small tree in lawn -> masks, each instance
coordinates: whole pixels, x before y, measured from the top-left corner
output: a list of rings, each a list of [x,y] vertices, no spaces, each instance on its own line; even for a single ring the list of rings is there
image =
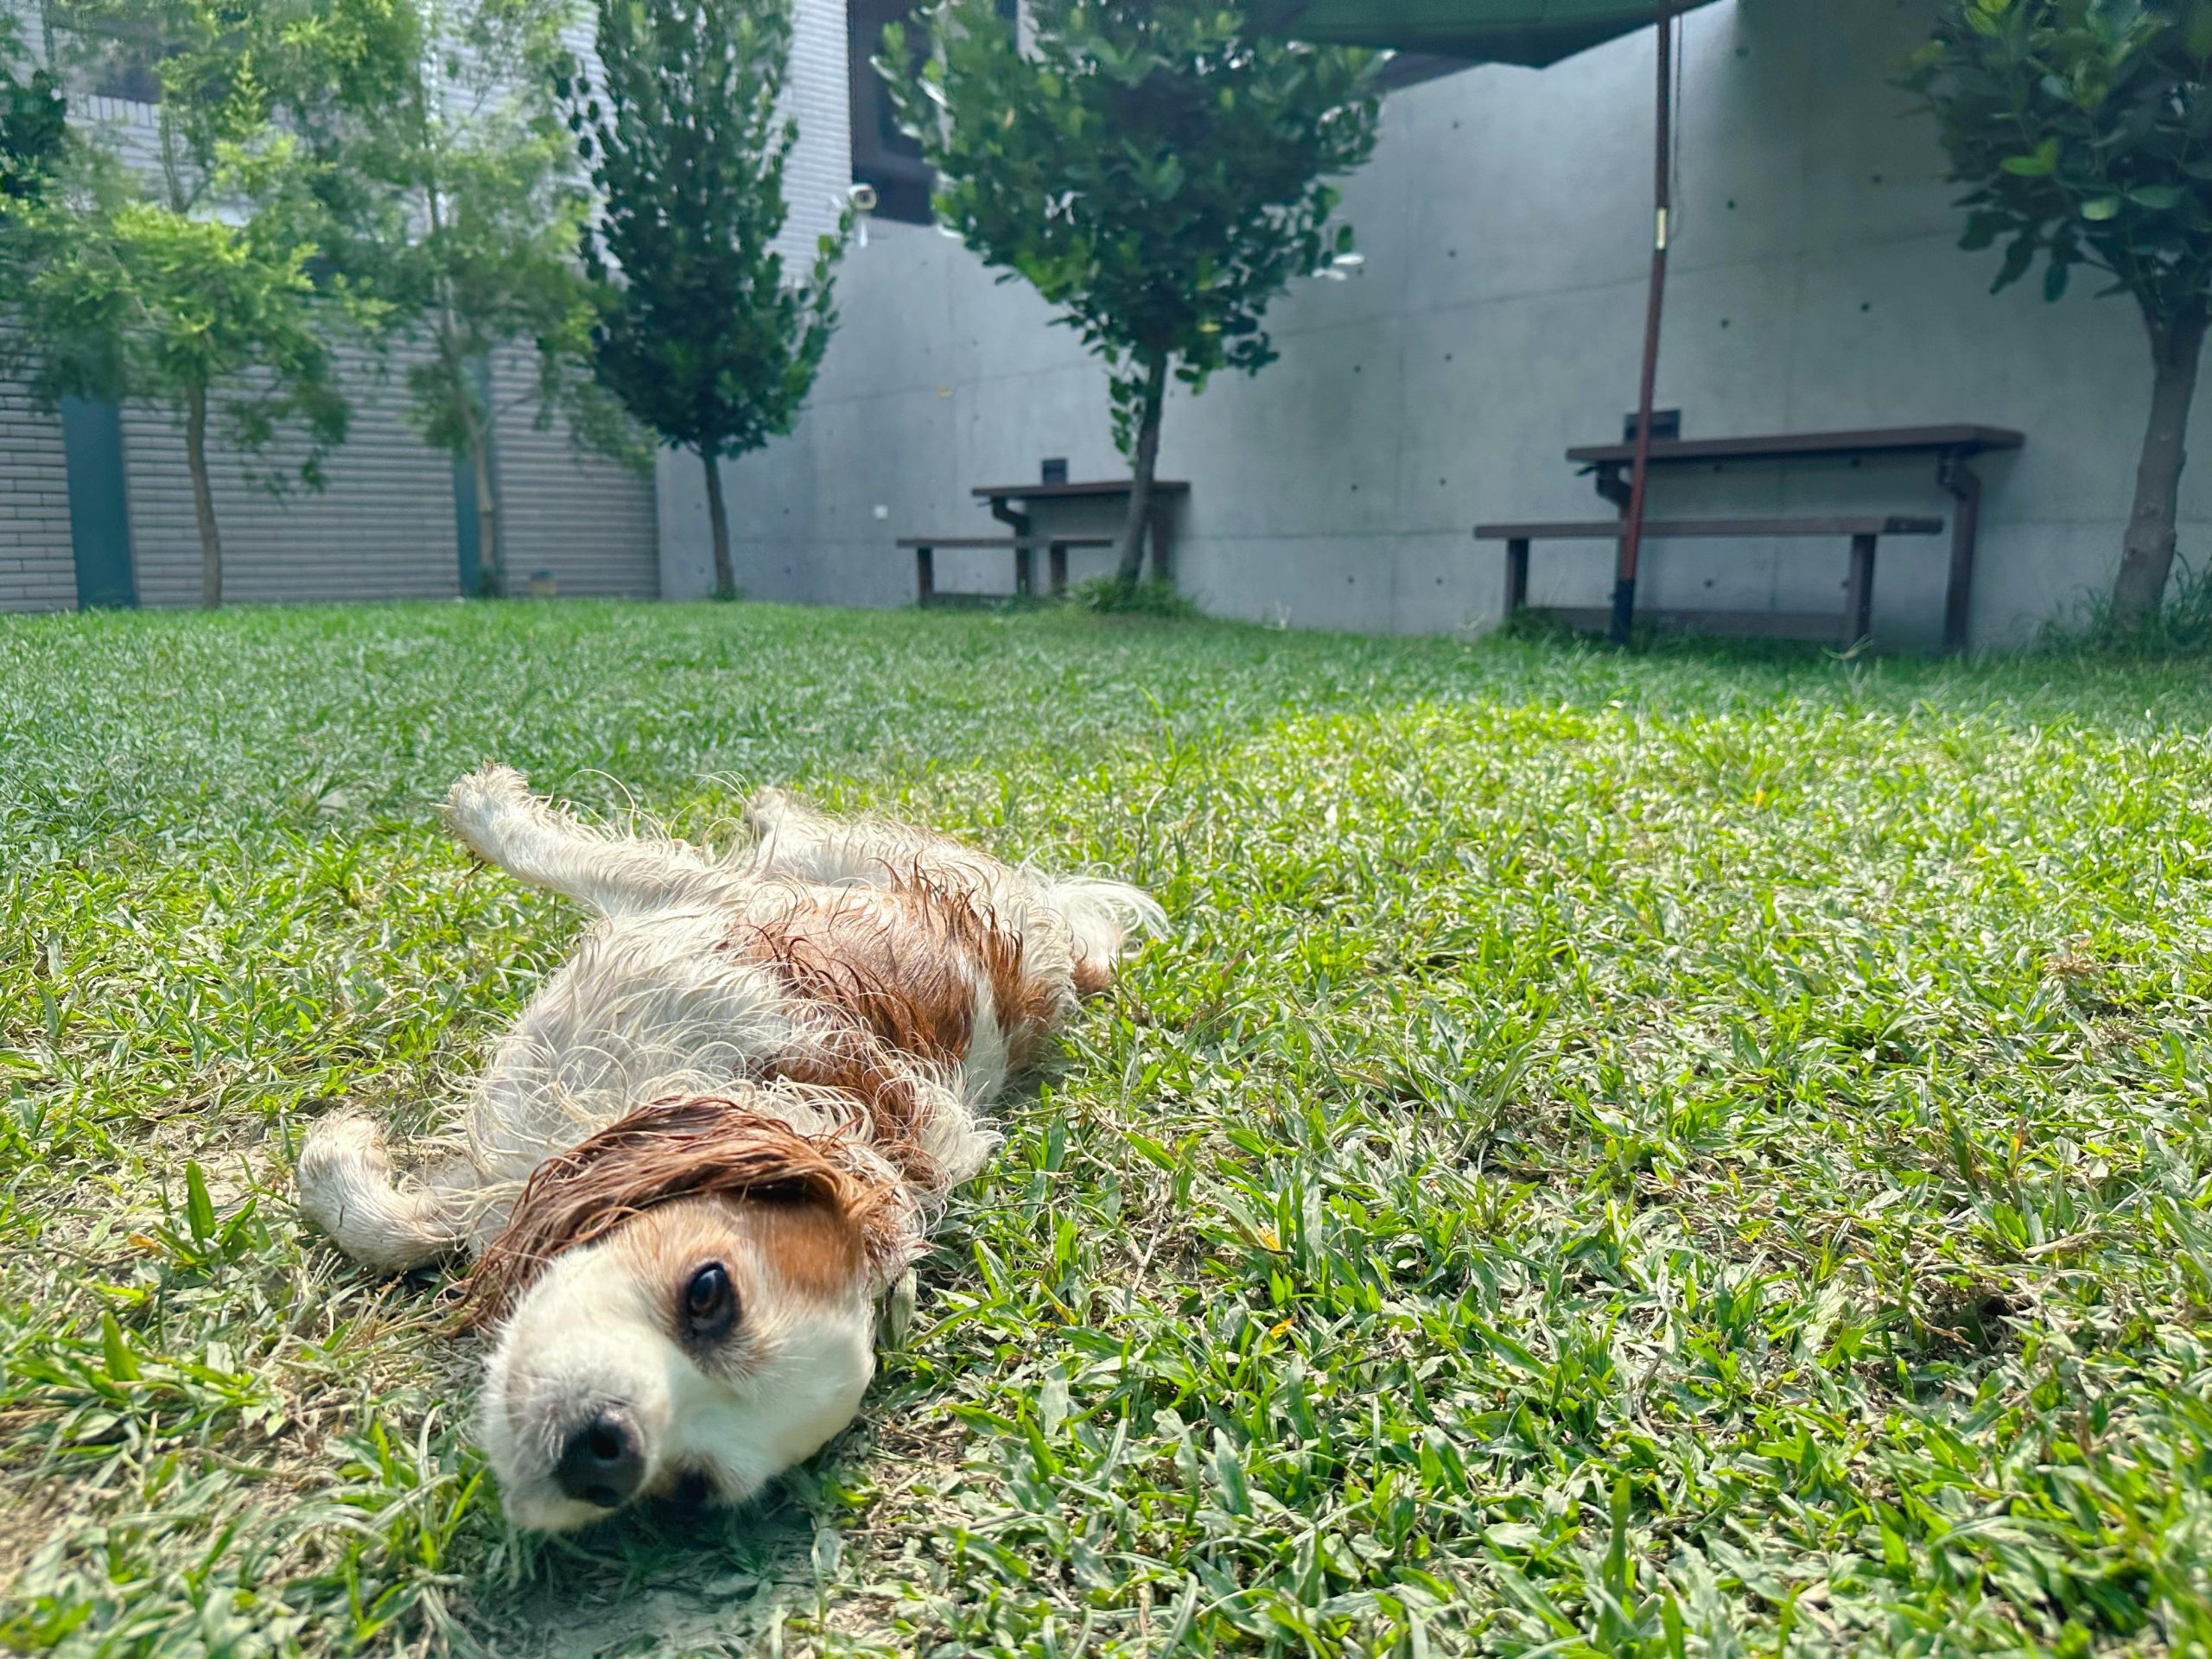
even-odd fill
[[[736,590],[718,461],[753,450],[791,429],[835,327],[831,289],[842,237],[823,237],[806,276],[789,283],[774,244],[787,215],[782,179],[798,126],[778,111],[792,41],[790,0],[599,0],[596,75],[575,67],[560,86],[601,205],[583,240],[585,270],[603,291],[594,350],[597,375],[639,421],[668,443],[691,448],[704,464],[717,594]]]
[[[1169,375],[1198,391],[1220,369],[1255,372],[1277,355],[1260,324],[1268,304],[1294,278],[1320,271],[1351,247],[1351,226],[1330,222],[1338,195],[1325,181],[1358,167],[1372,152],[1379,118],[1369,53],[1258,40],[1248,33],[1248,6],[1224,0],[1030,0],[1023,40],[989,0],[943,0],[928,12],[933,49],[915,73],[895,25],[878,65],[938,176],[937,213],[984,260],[1024,276],[1109,365],[1116,442],[1132,462],[1134,483],[1118,548],[1118,577],[1125,592],[1137,581]]]
[[[318,122],[338,90],[390,54],[397,42],[379,0],[270,0],[241,10],[223,0],[84,0],[56,12],[91,60],[121,50],[159,77],[152,164],[88,150],[69,175],[7,227],[10,296],[33,359],[33,390],[48,404],[67,393],[149,402],[175,410],[182,426],[202,559],[202,602],[213,607],[222,600],[222,550],[207,453],[211,429],[219,416],[232,445],[256,454],[286,433],[305,437],[305,451],[289,470],[309,488],[321,486],[321,457],[346,435],[348,409],[335,381],[327,334],[357,309],[343,276],[314,271],[335,194],[331,161],[317,140]],[[281,488],[284,474],[270,472],[263,481]]]
[[[2026,275],[2041,256],[2046,298],[2060,298],[2076,264],[2100,270],[2113,279],[2106,292],[2132,295],[2146,324],[2154,369],[2150,414],[2109,613],[2115,628],[2136,629],[2158,614],[2174,561],[2178,485],[2202,343],[2212,313],[2212,0],[1947,0],[1933,37],[1915,57],[1904,81],[1933,111],[1956,180],[1972,185],[1963,248],[2007,243],[1994,286],[2000,289]]]
[[[527,348],[536,369],[528,394],[542,423],[562,413],[577,440],[623,460],[642,460],[633,432],[590,373],[594,296],[575,260],[589,206],[552,86],[568,58],[560,34],[574,10],[564,0],[397,0],[410,11],[421,46],[391,111],[361,124],[359,165],[386,193],[384,232],[359,251],[362,267],[374,271],[405,333],[426,340],[428,354],[406,372],[415,423],[427,441],[470,466],[474,480],[479,546],[486,589],[503,593],[491,449],[499,415],[487,367],[497,353]]]

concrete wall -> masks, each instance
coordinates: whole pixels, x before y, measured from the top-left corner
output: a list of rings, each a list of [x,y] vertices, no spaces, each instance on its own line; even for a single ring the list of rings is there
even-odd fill
[[[777,245],[788,272],[797,275],[811,267],[819,237],[836,229],[852,179],[845,7],[842,0],[796,0],[792,54],[785,96],[800,130],[784,176],[788,217]],[[699,597],[712,590],[712,560],[702,462],[690,452],[663,451],[656,468],[661,592],[671,598]],[[804,544],[812,503],[799,475],[804,467],[786,469],[786,495],[771,506],[754,498],[732,513],[732,535],[748,540],[740,559],[739,582],[759,597],[766,589],[748,573],[760,560],[765,526],[772,517],[775,539]],[[882,236],[880,226],[870,231],[871,247],[849,249],[840,289],[841,306],[850,293],[851,273],[868,262]],[[735,463],[725,462],[726,479],[736,480]]]
[[[1367,266],[1354,281],[1304,283],[1269,318],[1284,357],[1255,380],[1229,378],[1168,409],[1162,474],[1193,482],[1179,543],[1184,586],[1212,610],[1313,626],[1421,632],[1482,623],[1497,608],[1502,554],[1468,537],[1478,518],[1600,515],[1605,509],[1561,457],[1568,444],[1613,438],[1634,397],[1649,230],[1651,35],[1644,32],[1542,72],[1485,66],[1391,95],[1379,155],[1346,194]],[[2113,569],[2148,397],[2148,356],[2133,308],[2085,283],[2055,306],[2031,283],[1991,297],[1997,255],[1956,251],[1960,219],[1929,125],[1886,80],[1928,24],[1931,0],[1722,0],[1687,19],[1678,219],[1658,402],[1682,409],[1686,436],[1964,420],[2024,429],[2027,449],[1982,463],[1986,495],[1973,639],[1984,646],[2015,642]],[[969,486],[1034,476],[1041,458],[1066,455],[1075,477],[1118,475],[1100,375],[1025,286],[1004,285],[937,232],[883,226],[849,258],[839,296],[844,321],[799,432],[728,471],[742,582],[755,595],[861,606],[910,602],[912,570],[890,548],[896,535],[991,531]],[[1648,555],[1645,603],[1840,609],[1841,546],[1667,543]],[[1924,462],[1757,468],[1658,482],[1657,511],[1950,510]],[[1932,644],[1941,622],[1942,541],[1887,545],[1878,586],[1877,632],[1900,646]],[[696,462],[663,467],[664,589],[678,595],[702,586]],[[1532,597],[1594,605],[1608,589],[1609,549],[1538,551]],[[2184,556],[2206,547],[2212,486],[2201,471],[2184,487]],[[1007,586],[998,556],[940,569],[940,585]]]

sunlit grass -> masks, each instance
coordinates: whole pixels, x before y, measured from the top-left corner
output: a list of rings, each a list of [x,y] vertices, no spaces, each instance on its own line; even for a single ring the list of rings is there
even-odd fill
[[[1546,642],[1379,641],[1113,618],[519,605],[8,620],[0,635],[0,1645],[67,1653],[495,1652],[1362,1653],[2185,1652],[2212,1643],[2212,1222],[2205,1013],[2212,988],[2212,685],[2200,666],[2036,660],[1986,668],[1675,650],[1633,659]],[[950,1217],[906,1349],[889,1357],[862,1426],[766,1506],[737,1516],[665,1511],[550,1545],[510,1535],[465,1430],[478,1353],[428,1279],[378,1282],[301,1231],[286,1171],[302,1126],[342,1101],[419,1124],[569,944],[577,917],[469,864],[433,827],[435,795],[489,755],[609,818],[634,812],[712,837],[759,782],[915,816],[1018,858],[1123,873],[1154,888],[1175,924],[1074,1033],[1064,1064],[1004,1110],[1005,1148]]]

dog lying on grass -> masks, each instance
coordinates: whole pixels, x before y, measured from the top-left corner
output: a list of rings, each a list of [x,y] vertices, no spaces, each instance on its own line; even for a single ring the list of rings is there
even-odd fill
[[[750,854],[720,861],[684,843],[601,835],[531,796],[519,773],[494,766],[456,784],[444,810],[456,836],[488,862],[591,907],[603,918],[501,1040],[458,1124],[459,1154],[398,1178],[377,1125],[354,1116],[323,1121],[308,1136],[296,1169],[304,1212],[357,1262],[397,1272],[467,1250],[472,1308],[495,1336],[481,1397],[480,1430],[512,1518],[532,1529],[566,1529],[695,1480],[713,1497],[737,1503],[824,1444],[852,1419],[873,1371],[876,1306],[911,1268],[951,1188],[977,1173],[994,1141],[977,1115],[1087,995],[1107,988],[1126,940],[1161,920],[1157,905],[1135,887],[1018,870],[937,836],[891,823],[832,822],[778,791],[749,804]]]

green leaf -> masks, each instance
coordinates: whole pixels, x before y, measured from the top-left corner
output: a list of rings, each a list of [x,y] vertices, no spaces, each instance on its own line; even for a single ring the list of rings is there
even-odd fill
[[[2020,279],[2032,265],[2037,246],[2031,238],[2024,234],[2007,245],[1998,276],[1993,284],[1993,292],[2000,289]]]
[[[101,1334],[105,1372],[111,1380],[118,1382],[136,1381],[141,1376],[140,1369],[112,1313],[104,1308],[101,1314]]]
[[[2044,296],[2047,302],[2057,302],[2067,289],[2070,264],[2063,260],[2053,259],[2046,268],[2044,283]]]
[[[1996,213],[1977,212],[1969,214],[1959,246],[1964,251],[1977,251],[1988,248],[2008,226],[2010,221],[2006,215]]]
[[[2109,195],[2090,199],[2083,203],[2079,211],[2082,218],[2094,222],[2108,220],[2118,215],[2123,203],[2120,197]]]
[[[2047,156],[2040,151],[2029,155],[2013,156],[2004,158],[1999,164],[2004,171],[2018,176],[2033,177],[2048,176],[2056,170],[2056,156]]]
[[[2189,53],[2201,63],[2212,56],[2212,0],[2189,0],[2183,13],[2183,39]]]
[[[188,1160],[186,1167],[187,1205],[186,1214],[188,1229],[195,1244],[205,1244],[214,1234],[216,1228],[215,1215],[201,1169],[196,1160]]]
[[[2158,211],[2171,209],[2179,204],[2181,199],[2179,192],[2174,187],[2161,185],[2135,187],[2126,192],[2127,199],[2139,207]]]

